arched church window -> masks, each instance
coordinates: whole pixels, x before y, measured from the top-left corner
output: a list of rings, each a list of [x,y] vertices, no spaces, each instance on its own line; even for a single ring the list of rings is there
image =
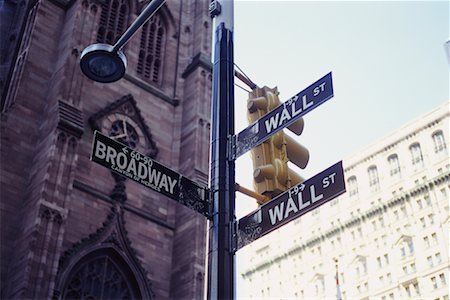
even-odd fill
[[[136,279],[130,268],[121,256],[114,249],[100,249],[82,258],[74,267],[69,276],[62,292],[62,299],[138,299],[142,298]]]
[[[161,14],[156,14],[147,22],[143,25],[142,29],[137,69],[138,74],[145,79],[157,84],[161,83],[164,52],[167,32],[165,24]]]
[[[114,44],[120,36],[124,31],[128,25],[130,7],[128,1],[129,0],[112,0],[108,1],[104,1],[102,5],[99,28],[97,34],[97,42],[102,43]]]

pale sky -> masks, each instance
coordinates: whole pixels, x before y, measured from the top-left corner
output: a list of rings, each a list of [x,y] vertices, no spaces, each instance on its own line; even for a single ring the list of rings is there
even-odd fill
[[[278,86],[281,101],[285,101],[331,71],[333,75],[334,97],[305,116],[305,131],[297,140],[310,150],[310,163],[300,174],[307,179],[338,161],[344,160],[370,144],[382,138],[413,119],[431,110],[449,99],[449,66],[443,44],[449,39],[449,1],[400,2],[362,1],[313,1],[235,1],[234,43],[235,62],[257,85]],[[237,182],[252,189],[252,169],[250,157],[247,153],[236,161],[236,174]],[[247,126],[246,105],[247,93],[236,87],[236,134]],[[256,208],[254,200],[237,193],[237,215],[238,219]],[[239,296],[240,273],[238,265],[237,283]]]
[[[303,134],[296,139],[310,151],[310,162],[302,174],[307,179],[338,161],[350,156],[411,120],[431,110],[449,99],[449,66],[443,44],[449,39],[449,3],[445,1],[435,2],[388,2],[346,1],[316,2],[296,1],[235,1],[234,43],[235,62],[257,85],[278,86],[281,102],[286,100],[329,72],[333,74],[334,97],[305,116],[305,126]],[[247,93],[236,87],[236,134],[248,125],[246,118],[246,105]],[[252,188],[252,167],[248,153],[236,161],[238,183]],[[239,202],[241,194],[237,195],[238,204],[250,202],[249,207],[238,207],[238,216],[243,216],[255,208],[254,201],[248,198]]]

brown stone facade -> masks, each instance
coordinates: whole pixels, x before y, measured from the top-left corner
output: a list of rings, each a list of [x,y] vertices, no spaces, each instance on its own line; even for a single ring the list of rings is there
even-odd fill
[[[112,299],[134,298],[151,299],[203,299],[205,283],[206,225],[205,217],[139,184],[115,175],[109,170],[90,161],[94,129],[113,136],[126,130],[129,138],[126,142],[142,152],[199,183],[207,185],[209,162],[211,79],[211,20],[208,14],[209,0],[168,0],[150,23],[136,33],[124,48],[128,61],[127,75],[118,82],[107,84],[93,82],[82,74],[79,65],[79,57],[82,50],[91,43],[113,40],[128,27],[149,1],[139,0],[26,0],[17,2],[14,14],[24,16],[17,44],[10,68],[5,76],[1,110],[1,163],[0,167],[1,225],[1,272],[0,299],[67,299],[71,298]]]

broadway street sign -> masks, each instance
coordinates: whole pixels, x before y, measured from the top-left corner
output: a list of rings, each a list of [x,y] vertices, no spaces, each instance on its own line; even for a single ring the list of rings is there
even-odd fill
[[[238,221],[238,241],[237,250],[259,238],[282,226],[345,192],[345,187],[342,163],[341,161],[302,183],[285,192]]]
[[[333,97],[332,75],[331,72],[326,75],[296,95],[280,105],[243,130],[235,136],[236,152],[235,159],[266,140],[275,133],[290,125],[304,115],[326,101]]]
[[[209,215],[208,189],[199,185],[187,178],[161,164],[147,156],[140,153],[96,131],[94,137],[93,149],[91,155],[91,160],[114,171],[119,174],[135,181],[176,201],[208,217]]]

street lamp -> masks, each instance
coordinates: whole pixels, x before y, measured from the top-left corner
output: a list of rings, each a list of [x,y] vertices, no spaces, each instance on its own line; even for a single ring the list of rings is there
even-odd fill
[[[108,44],[100,43],[91,45],[87,47],[82,51],[80,59],[80,64],[82,72],[90,79],[98,82],[107,83],[115,82],[123,77],[125,73],[127,65],[127,61],[125,55],[121,50],[123,47],[141,26],[164,4],[165,0],[153,0],[141,13],[127,30],[113,46]]]
[[[121,50],[117,51],[114,51],[114,47],[108,44],[98,43],[100,44],[93,44],[85,48],[82,53],[80,64],[82,72],[90,79],[98,82],[107,83],[114,82],[122,78],[126,72],[127,62],[125,55]]]

